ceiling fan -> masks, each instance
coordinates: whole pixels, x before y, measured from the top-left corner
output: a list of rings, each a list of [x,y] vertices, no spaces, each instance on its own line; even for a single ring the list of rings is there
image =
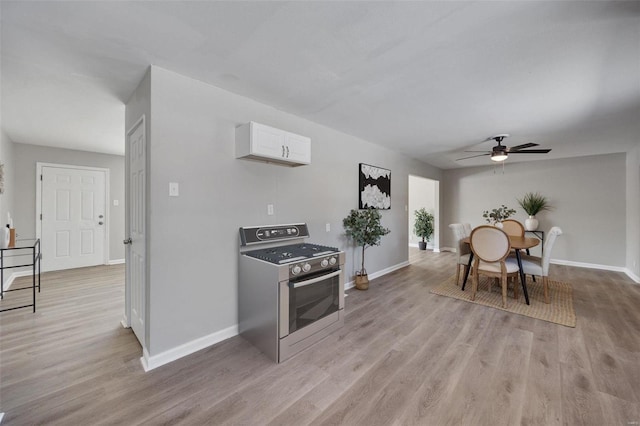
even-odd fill
[[[456,161],[490,155],[492,161],[499,162],[505,161],[508,157],[509,154],[545,154],[551,151],[551,149],[526,149],[537,146],[540,144],[532,143],[528,143],[511,147],[510,148],[501,144],[504,139],[510,136],[509,134],[499,134],[486,139],[485,141],[493,140],[497,142],[497,145],[492,148],[491,151],[464,151],[467,152],[482,152],[482,154],[474,155],[457,159]]]

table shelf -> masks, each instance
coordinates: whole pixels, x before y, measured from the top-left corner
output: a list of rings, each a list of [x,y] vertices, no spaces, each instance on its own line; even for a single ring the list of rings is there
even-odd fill
[[[32,303],[30,304],[0,309],[0,312],[10,311],[23,308],[32,307],[35,314],[36,308],[36,287],[40,293],[41,271],[41,258],[40,239],[18,239],[13,247],[4,248],[0,248],[0,300],[4,300],[5,293],[14,291],[27,290],[32,289]],[[4,273],[5,269],[21,268],[32,267],[32,285],[18,288],[4,289]],[[22,261],[17,265],[5,265],[6,259],[22,258],[30,255],[31,264],[26,260]]]

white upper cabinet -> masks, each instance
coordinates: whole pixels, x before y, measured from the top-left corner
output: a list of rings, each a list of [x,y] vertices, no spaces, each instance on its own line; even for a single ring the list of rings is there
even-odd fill
[[[271,162],[292,166],[307,165],[311,163],[311,142],[310,138],[268,126],[253,122],[249,122],[236,128],[236,158],[246,158]]]

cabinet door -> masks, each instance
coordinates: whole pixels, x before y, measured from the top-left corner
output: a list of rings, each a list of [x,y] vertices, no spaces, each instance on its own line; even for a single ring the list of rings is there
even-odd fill
[[[287,132],[285,135],[285,143],[286,159],[293,162],[304,164],[310,164],[311,160],[311,143],[310,138]]]
[[[284,132],[278,129],[256,123],[252,123],[251,132],[251,153],[258,155],[282,159],[286,153]]]

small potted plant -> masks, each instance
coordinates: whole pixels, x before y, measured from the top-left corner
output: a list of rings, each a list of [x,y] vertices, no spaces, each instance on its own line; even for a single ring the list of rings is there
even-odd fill
[[[490,211],[486,210],[483,213],[483,218],[485,218],[486,222],[497,227],[502,228],[502,221],[509,218],[517,212],[515,210],[505,206],[506,205],[500,205],[502,206],[496,209],[495,208]]]
[[[415,235],[422,238],[422,241],[419,242],[419,250],[426,250],[427,243],[431,238],[433,234],[434,230],[434,215],[428,212],[427,212],[425,208],[420,209],[415,211],[415,215],[414,230]]]
[[[387,234],[391,231],[381,225],[381,215],[379,211],[374,209],[356,210],[352,209],[347,217],[343,219],[343,224],[347,237],[352,238],[358,246],[362,246],[362,259],[361,270],[356,272],[356,288],[362,290],[368,289],[369,283],[367,272],[365,268],[365,250],[368,246],[379,245],[382,236]]]
[[[534,216],[542,211],[552,209],[547,198],[539,193],[527,192],[522,199],[517,199],[517,201],[522,208],[529,216],[524,225],[526,230],[533,231],[537,229],[539,224],[538,220]]]

